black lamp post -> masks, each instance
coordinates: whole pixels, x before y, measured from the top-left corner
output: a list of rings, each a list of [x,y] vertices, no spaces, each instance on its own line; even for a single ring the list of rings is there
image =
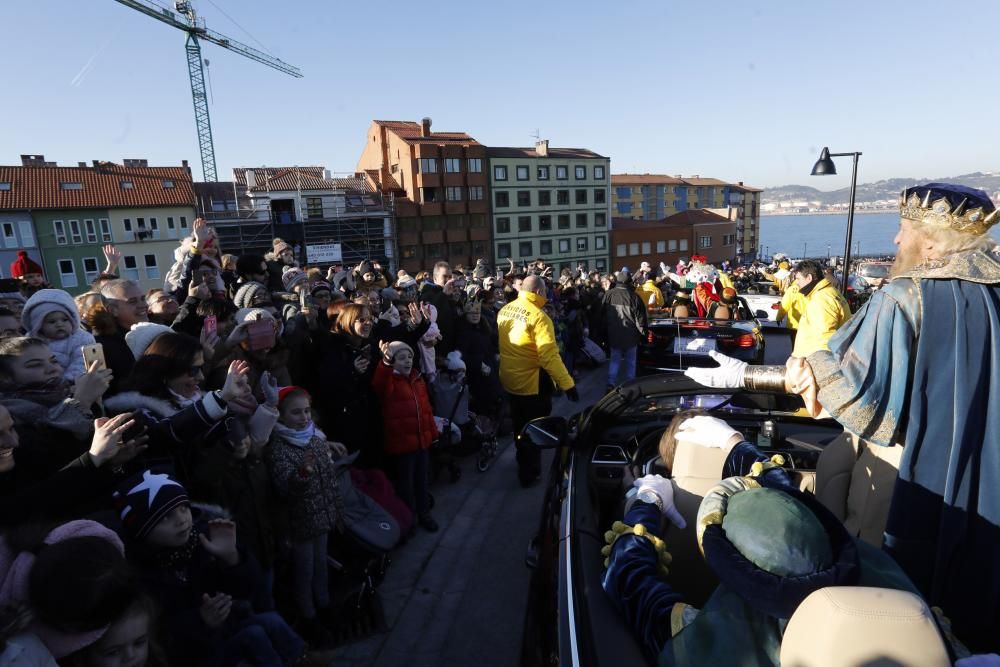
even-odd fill
[[[812,170],[811,175],[836,175],[836,167],[831,157],[853,156],[853,165],[847,228],[845,242],[844,263],[842,292],[846,295],[849,282],[850,261],[855,203],[857,172],[858,160],[862,152],[830,153],[828,148],[824,147]]]

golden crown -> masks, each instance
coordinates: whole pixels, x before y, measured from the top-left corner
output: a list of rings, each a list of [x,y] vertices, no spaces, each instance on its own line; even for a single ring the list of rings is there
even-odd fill
[[[985,234],[990,228],[1000,220],[1000,208],[987,213],[982,206],[967,208],[968,199],[964,198],[960,203],[953,208],[945,196],[932,201],[933,190],[928,190],[922,200],[917,193],[909,194],[905,189],[900,196],[899,202],[901,217],[942,228],[948,228],[961,232],[977,235]]]

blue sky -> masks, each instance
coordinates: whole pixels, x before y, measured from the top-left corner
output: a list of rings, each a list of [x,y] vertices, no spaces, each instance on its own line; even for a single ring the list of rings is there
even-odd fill
[[[744,0],[632,2],[536,1],[343,2],[335,0],[194,0],[211,28],[269,52],[303,69],[306,78],[293,79],[213,45],[205,45],[214,99],[211,109],[219,177],[229,177],[232,166],[322,164],[335,171],[353,171],[372,118],[415,120],[431,115],[437,130],[466,131],[486,145],[531,145],[536,129],[555,146],[586,147],[611,157],[613,173],[626,171],[710,176],[762,186],[803,183],[830,190],[848,184],[850,163],[844,160],[837,178],[810,178],[807,173],[823,145],[840,152],[862,150],[861,182],[896,176],[936,177],[999,169],[1000,133],[996,125],[1000,73],[994,58],[1000,4],[992,0],[966,0],[952,4],[919,0]],[[4,0],[0,5],[0,40],[7,55],[0,118],[4,128],[0,164],[16,164],[20,153],[41,153],[61,164],[141,156],[160,166],[190,160],[198,179],[200,171],[182,33],[111,0]]]

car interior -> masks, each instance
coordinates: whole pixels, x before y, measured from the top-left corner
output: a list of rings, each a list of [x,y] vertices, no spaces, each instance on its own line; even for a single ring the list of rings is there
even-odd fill
[[[737,392],[730,396],[671,396],[633,401],[623,412],[605,424],[589,441],[593,443],[589,456],[578,456],[577,474],[586,474],[587,484],[575,484],[574,525],[580,543],[579,561],[591,627],[601,628],[598,638],[587,637],[598,664],[641,664],[646,661],[630,632],[601,589],[603,532],[623,516],[625,495],[635,479],[653,472],[672,479],[675,504],[688,524],[684,530],[665,522],[660,531],[673,558],[668,579],[690,605],[702,607],[719,582],[702,558],[695,533],[697,511],[705,493],[719,482],[727,452],[678,440],[671,469],[659,457],[659,444],[678,409],[697,405],[708,415],[720,417],[768,454],[783,454],[799,488],[814,494],[856,535],[880,547],[901,448],[868,447],[833,420],[816,420],[795,415],[802,402],[796,397]]]

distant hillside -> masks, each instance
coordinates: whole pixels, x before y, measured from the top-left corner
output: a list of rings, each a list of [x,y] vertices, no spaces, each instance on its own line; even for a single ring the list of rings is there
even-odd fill
[[[939,178],[896,178],[869,183],[857,184],[857,203],[871,203],[881,201],[895,201],[904,188],[931,181],[940,181],[956,183],[984,190],[992,196],[996,202],[1000,197],[1000,174],[978,172],[964,175]],[[835,191],[823,192],[813,187],[801,185],[787,185],[765,189],[762,196],[762,204],[800,201],[817,202],[822,206],[845,205],[849,203],[850,188],[846,187]]]

